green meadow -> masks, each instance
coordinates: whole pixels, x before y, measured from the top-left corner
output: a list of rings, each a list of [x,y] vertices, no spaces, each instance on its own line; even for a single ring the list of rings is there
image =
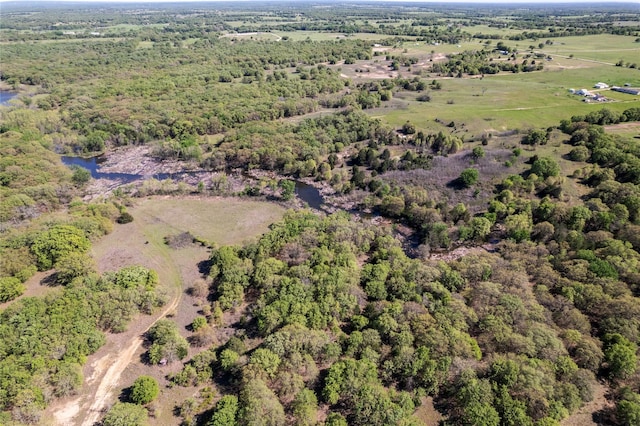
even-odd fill
[[[386,107],[373,110],[372,114],[395,126],[400,126],[408,120],[424,130],[442,130],[444,126],[435,122],[436,118],[445,123],[464,124],[464,132],[471,134],[486,131],[499,131],[556,125],[561,119],[585,114],[604,107],[617,111],[640,106],[640,97],[608,90],[593,90],[594,83],[603,82],[611,86],[628,84],[634,87],[640,87],[640,73],[638,69],[612,65],[620,59],[626,62],[640,62],[640,45],[633,37],[610,35],[598,35],[583,37],[565,37],[552,39],[552,44],[536,50],[552,57],[551,61],[544,60],[545,70],[531,73],[507,73],[459,78],[445,78],[432,74],[422,74],[425,79],[438,79],[442,85],[442,90],[430,90],[431,102],[419,102],[415,100],[421,93],[409,92],[397,92],[394,102]],[[482,48],[483,41],[473,40],[454,45],[435,45],[422,42],[404,42],[402,51],[404,55],[423,57],[428,54],[443,55]],[[608,102],[585,103],[582,97],[570,93],[570,89],[586,89],[598,92],[608,98]],[[506,45],[519,48],[535,43],[529,40],[516,42],[505,40]],[[518,62],[523,60],[524,51],[518,58]],[[490,44],[495,45],[499,40],[492,40]],[[398,55],[399,49],[393,49],[393,53]]]

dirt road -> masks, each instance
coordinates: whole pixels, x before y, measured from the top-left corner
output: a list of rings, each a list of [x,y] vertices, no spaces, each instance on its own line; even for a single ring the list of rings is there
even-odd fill
[[[132,264],[141,264],[147,267],[162,271],[161,276],[169,281],[163,287],[170,290],[170,300],[160,313],[131,325],[127,332],[110,336],[106,345],[96,355],[101,354],[84,369],[92,373],[87,376],[80,396],[52,408],[54,423],[63,426],[75,425],[90,426],[99,421],[116,397],[115,392],[119,390],[119,383],[123,372],[132,363],[142,344],[144,333],[159,320],[178,307],[182,293],[182,280],[179,266],[173,261],[160,235],[149,231],[149,225],[157,220],[152,217],[145,217],[138,214],[135,221],[130,224],[115,229],[113,233],[106,237],[106,242],[99,242],[105,247],[98,247],[97,260],[102,269],[112,269]],[[131,242],[140,241],[145,245],[141,248],[131,244],[124,244],[118,247],[108,240]]]
[[[85,426],[91,426],[100,419],[100,418],[111,399],[113,391],[116,390],[121,374],[131,362],[135,354],[142,344],[143,340],[141,336],[137,336],[124,351],[117,354],[114,361],[102,378],[93,398],[93,402],[89,408],[87,415],[80,425]],[[154,324],[170,312],[176,309],[180,300],[179,296],[173,299],[171,304],[167,306],[160,316],[144,331],[146,332]]]

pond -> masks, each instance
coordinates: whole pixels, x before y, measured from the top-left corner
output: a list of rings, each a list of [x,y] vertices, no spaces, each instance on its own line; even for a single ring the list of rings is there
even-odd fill
[[[80,166],[90,171],[92,177],[96,179],[103,178],[105,179],[116,180],[124,184],[147,178],[154,178],[160,180],[177,178],[181,176],[197,174],[199,172],[161,173],[149,176],[138,174],[116,173],[108,173],[100,171],[100,164],[106,161],[106,157],[102,156],[87,158],[63,156],[61,157],[63,164],[70,166]],[[312,209],[323,210],[324,199],[317,188],[300,181],[295,181],[295,192],[298,198],[309,205]]]
[[[17,96],[17,93],[8,91],[0,90],[0,106],[5,106],[9,105],[9,101],[16,96]]]
[[[147,178],[154,178],[160,180],[175,178],[188,172],[171,174],[172,173],[163,173],[147,176],[139,174],[118,173],[102,172],[99,170],[100,164],[106,161],[106,157],[102,156],[87,158],[63,156],[61,158],[63,164],[70,166],[80,166],[90,171],[92,178],[99,179],[101,178],[119,181],[123,183],[128,183]]]
[[[324,201],[324,197],[320,193],[318,189],[312,186],[300,181],[295,181],[295,192],[298,197],[303,201],[307,203],[311,208],[319,210],[323,210]]]

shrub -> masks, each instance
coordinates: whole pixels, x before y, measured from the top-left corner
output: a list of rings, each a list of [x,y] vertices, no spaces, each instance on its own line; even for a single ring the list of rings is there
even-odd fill
[[[479,177],[479,173],[477,169],[471,168],[467,168],[461,173],[459,178],[461,183],[466,187],[469,187],[473,185],[477,182]]]
[[[560,169],[559,165],[552,158],[546,157],[542,157],[535,160],[531,168],[531,173],[532,173],[544,179],[551,176],[558,176]]]
[[[20,280],[14,277],[4,277],[0,279],[0,303],[6,302],[14,299],[24,293],[25,287]]]
[[[569,158],[573,161],[578,161],[583,162],[588,160],[590,156],[590,154],[589,149],[583,146],[578,146],[570,151],[569,156]]]
[[[31,250],[36,257],[39,269],[42,270],[48,270],[61,258],[72,253],[84,253],[88,251],[90,243],[83,231],[73,226],[65,225],[59,225],[41,233],[34,241]]]
[[[142,405],[147,404],[152,401],[158,396],[159,392],[159,386],[157,381],[153,377],[147,376],[141,376],[137,379],[136,379],[132,387],[131,395],[131,399],[135,404]]]
[[[148,414],[146,408],[134,404],[117,402],[119,403],[114,404],[103,420],[102,425],[105,426],[120,426],[124,425],[129,426],[144,426],[148,424],[147,421]]]
[[[117,218],[117,222],[120,224],[126,224],[131,222],[135,219],[133,217],[130,213],[126,212],[124,212]]]

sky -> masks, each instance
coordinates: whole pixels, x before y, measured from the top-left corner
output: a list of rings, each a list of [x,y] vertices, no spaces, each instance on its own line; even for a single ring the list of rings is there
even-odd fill
[[[551,4],[556,5],[566,3],[576,4],[577,3],[588,3],[591,5],[599,3],[616,3],[637,4],[640,10],[640,0],[281,0],[288,2],[305,2],[322,3],[326,2],[347,3],[372,2],[410,3],[438,3],[442,4],[453,3],[477,3],[500,4],[528,3],[531,4]],[[267,2],[271,0],[61,0],[22,0],[18,1],[14,0],[0,0],[0,3],[20,3],[47,2],[66,3],[70,2],[77,3],[171,3],[218,2],[227,2],[231,1],[236,2],[250,1]]]

